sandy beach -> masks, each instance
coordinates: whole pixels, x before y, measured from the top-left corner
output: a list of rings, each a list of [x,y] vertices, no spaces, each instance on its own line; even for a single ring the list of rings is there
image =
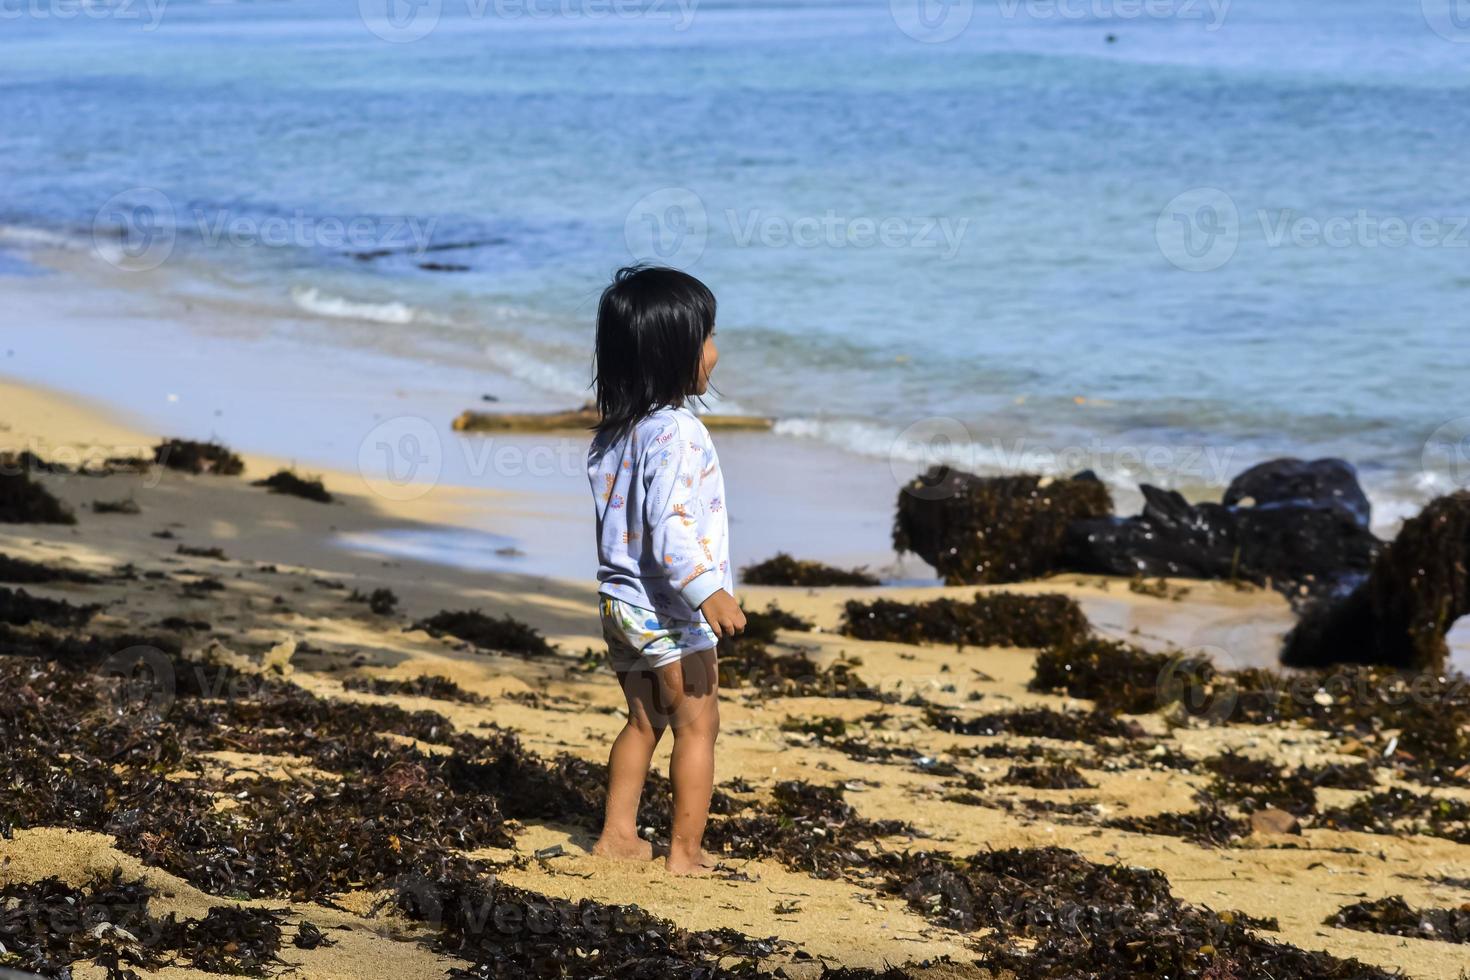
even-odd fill
[[[581,669],[587,652],[600,648],[591,582],[459,569],[346,548],[337,539],[394,528],[463,526],[467,512],[534,514],[536,500],[512,493],[441,488],[404,502],[374,495],[358,473],[322,472],[332,505],[270,493],[249,483],[279,469],[281,461],[246,455],[244,478],[183,474],[155,467],[143,473],[36,476],[77,514],[76,525],[0,525],[0,554],[97,576],[95,583],[26,586],[35,596],[102,605],[93,627],[141,631],[174,616],[210,625],[182,633],[184,651],[258,665],[289,657],[288,682],[322,698],[436,712],[465,733],[508,728],[534,753],[601,762],[620,723],[619,695],[607,669]],[[1035,789],[1003,783],[1008,759],[977,750],[1035,740],[946,733],[926,723],[926,712],[1087,707],[1071,698],[1028,691],[1036,651],[1011,648],[951,648],[856,640],[838,633],[843,602],[857,595],[912,601],[977,591],[939,588],[823,589],[742,588],[746,608],[778,607],[816,624],[812,631],[781,630],[775,651],[804,651],[818,666],[844,660],[893,702],[827,697],[770,697],[750,687],[726,690],[717,782],[743,800],[762,801],[784,780],[846,785],[846,799],[862,819],[902,819],[920,836],[889,836],[875,842],[884,850],[922,849],[959,855],[1005,848],[1063,847],[1101,864],[1159,870],[1175,898],[1195,906],[1276,917],[1270,939],[1422,978],[1458,976],[1466,961],[1463,945],[1326,926],[1325,920],[1350,903],[1401,895],[1412,907],[1457,907],[1466,902],[1470,847],[1438,836],[1369,834],[1309,826],[1298,835],[1251,833],[1222,847],[1105,826],[1109,821],[1190,809],[1205,771],[1105,766],[1110,751],[1084,741],[1040,741],[1051,756],[1075,761],[1088,789]],[[515,820],[513,846],[476,852],[497,864],[498,881],[546,896],[638,906],[687,930],[718,929],[787,941],[760,968],[805,977],[826,967],[903,967],[912,976],[979,976],[971,933],[945,927],[863,875],[813,876],[774,859],[726,855],[723,873],[691,882],[668,879],[658,863],[629,866],[587,854],[599,815],[568,812],[562,820]],[[1070,576],[1014,587],[1009,591],[1059,593],[1077,599],[1097,632],[1161,648],[1289,627],[1287,604],[1272,592],[1190,581],[1182,598],[1139,595],[1126,581]],[[243,903],[310,922],[340,940],[332,948],[282,948],[280,959],[312,978],[437,977],[459,964],[425,944],[426,929],[374,908],[370,892],[341,894],[328,904],[263,898]],[[158,889],[151,911],[197,915],[235,897],[209,894],[119,848],[111,836],[56,827],[22,827],[0,843],[0,880],[16,884],[55,875],[74,886],[116,867]],[[148,448],[164,435],[117,424],[105,407],[8,381],[0,386],[0,451],[44,445],[95,461]],[[1167,726],[1159,715],[1132,719],[1170,751],[1201,761],[1229,750],[1291,766],[1362,761],[1324,733],[1290,725]],[[558,652],[550,657],[499,656],[409,625],[446,608],[510,615],[541,631]],[[224,752],[199,761],[211,778],[311,780],[309,759]],[[344,690],[348,678],[403,679],[446,677],[487,704]],[[801,728],[799,722],[834,718],[894,754],[886,762],[855,758]],[[390,588],[400,603],[390,615],[375,615],[349,595]],[[985,785],[981,806],[953,801],[956,772]],[[135,500],[136,514],[95,513],[94,501]],[[1344,805],[1363,791],[1322,788],[1319,805]],[[1029,805],[1086,803],[1069,816]],[[177,965],[143,976],[207,976]],[[179,547],[221,550],[213,558],[179,554]],[[1444,798],[1470,801],[1470,790],[1442,787]],[[186,588],[204,577],[221,585],[210,592]],[[77,976],[104,976],[100,967],[80,966]]]

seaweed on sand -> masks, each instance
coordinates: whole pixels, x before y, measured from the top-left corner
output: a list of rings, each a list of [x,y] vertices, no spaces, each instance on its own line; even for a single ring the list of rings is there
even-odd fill
[[[63,600],[54,600],[32,596],[23,589],[11,589],[0,586],[0,622],[22,627],[35,622],[56,626],[80,626],[92,619],[101,607],[95,605],[76,606]]]
[[[424,675],[405,680],[361,677],[347,679],[343,683],[347,690],[374,694],[380,696],[412,696],[480,705],[489,703],[489,698],[466,690],[448,678],[434,675]]]
[[[1051,479],[1033,475],[982,477],[936,465],[900,490],[893,536],[895,550],[917,553],[951,585],[1006,583],[1038,578],[1061,568],[1062,547],[1068,525],[1077,519],[1108,517],[1112,512],[1112,501],[1104,484],[1094,479]]]
[[[877,586],[881,581],[863,568],[843,569],[812,561],[798,560],[784,552],[779,552],[771,558],[745,567],[741,570],[741,581],[748,585],[820,587],[827,586]]]
[[[730,689],[750,689],[764,697],[818,697],[853,698],[890,702],[898,701],[898,695],[874,688],[854,670],[862,663],[856,659],[842,659],[822,668],[804,654],[773,655],[761,639],[743,636],[739,638],[722,640],[719,648],[718,665],[720,686]]]
[[[732,930],[687,931],[634,906],[610,906],[588,899],[575,902],[537,894],[499,882],[484,866],[461,860],[426,875],[416,875],[395,881],[386,901],[410,918],[430,923],[442,931],[437,946],[447,953],[472,961],[473,967],[451,971],[451,980],[503,980],[534,975],[583,980],[615,976],[637,978],[669,977],[673,980],[757,976],[756,963],[787,947],[775,939],[751,939]]]
[[[246,467],[240,457],[216,441],[201,442],[176,438],[170,438],[162,441],[154,450],[154,462],[167,468],[194,474],[210,474],[224,476],[240,476]]]
[[[363,593],[354,589],[348,598],[349,602],[368,604],[371,612],[376,615],[385,616],[392,615],[398,606],[399,600],[395,593],[386,588],[377,588],[368,593]]]
[[[1400,896],[1390,896],[1378,900],[1358,902],[1344,907],[1326,919],[1324,925],[1389,935],[1464,944],[1470,942],[1470,907],[1414,909]]]
[[[706,845],[711,851],[738,854],[743,857],[774,857],[787,866],[823,878],[836,878],[849,870],[869,867],[873,860],[872,844],[875,837],[915,834],[911,827],[898,819],[873,821],[860,817],[846,799],[843,785],[821,786],[794,780],[777,783],[773,791],[773,803],[750,815],[740,815],[712,822],[706,832]]]
[[[1049,764],[1037,765],[1012,765],[1000,782],[1007,784],[1024,786],[1036,789],[1068,790],[1097,788],[1069,761]]]
[[[882,599],[867,603],[853,599],[846,603],[842,633],[856,638],[915,644],[925,641],[966,646],[1040,647],[1075,642],[1087,634],[1089,625],[1081,609],[1073,599],[1059,594],[1028,595],[1008,593],[977,593],[971,601],[942,598],[922,603],[908,603]]]
[[[252,486],[268,488],[273,493],[289,495],[321,503],[331,503],[334,499],[333,495],[325,489],[321,480],[304,478],[289,470],[283,469],[266,478],[253,482]]]
[[[276,955],[281,946],[283,915],[268,909],[243,908],[238,906],[217,906],[210,909],[204,918],[179,924],[177,943],[179,949],[191,960],[194,967],[205,972],[236,975],[266,976],[268,967],[282,962]]]
[[[101,581],[97,576],[88,573],[55,567],[20,558],[0,554],[0,582],[16,584],[43,584],[57,582],[65,582],[81,584],[95,584]]]
[[[1149,713],[1179,699],[1185,692],[1183,679],[1202,685],[1214,677],[1214,668],[1204,656],[1155,653],[1145,651],[1124,642],[1090,637],[1062,643],[1042,651],[1036,658],[1030,690],[1046,692],[1064,691],[1071,697],[1093,700],[1099,710],[1132,714]],[[1171,684],[1173,677],[1181,680]]]
[[[12,458],[0,456],[0,523],[24,524],[41,523],[70,525],[77,523],[74,513],[39,483],[31,479],[27,469],[16,466]]]
[[[1137,833],[1179,837],[1204,846],[1222,847],[1249,834],[1251,829],[1249,821],[1232,816],[1217,804],[1206,800],[1194,811],[1168,812],[1142,817],[1126,817],[1110,819],[1103,824],[1107,827]]]
[[[1459,843],[1470,844],[1470,802],[1456,798],[1414,793],[1404,788],[1392,788],[1360,799],[1347,806],[1329,809],[1322,814],[1320,824],[1334,829],[1392,835],[1412,833],[1445,838]]]
[[[777,630],[781,629],[808,632],[814,629],[814,623],[779,607],[776,603],[772,602],[763,610],[744,610],[747,617],[747,625],[743,637],[759,639],[764,642],[774,642]]]
[[[1227,752],[1204,761],[1203,766],[1214,775],[1204,794],[1209,801],[1232,803],[1248,813],[1271,806],[1299,817],[1312,813],[1316,805],[1315,783],[1310,773],[1304,770],[1290,771],[1270,761],[1254,759],[1232,752]]]
[[[1058,848],[985,851],[967,858],[922,853],[886,856],[889,890],[906,898],[913,909],[949,927],[967,931],[994,930],[978,939],[979,966],[1024,980],[1213,980],[1236,976],[1268,976],[1280,980],[1389,980],[1390,974],[1354,960],[1346,960],[1265,939],[1256,931],[1275,927],[1271,921],[1189,905],[1174,898],[1164,875],[1158,871],[1089,862],[1074,852]]]
[[[148,909],[155,892],[141,880],[124,880],[119,868],[107,876],[96,874],[80,889],[52,877],[33,882],[13,882],[0,887],[0,949],[0,965],[68,977],[73,964],[91,959],[107,967],[109,977],[137,977],[132,971],[122,971],[123,964],[153,970],[168,966],[180,955],[199,971],[236,975],[265,976],[267,968],[279,962],[282,914],[271,910],[221,906],[211,907],[203,919],[156,918]]]
[[[1383,664],[1425,671],[1440,670],[1449,655],[1445,637],[1455,621],[1470,612],[1470,491],[1462,491],[1431,501],[1419,515],[1405,522],[1398,535],[1374,560],[1367,580],[1341,601],[1324,600],[1310,607],[1288,638],[1281,658],[1289,666],[1323,666],[1339,662]]]
[[[968,718],[936,709],[927,710],[925,720],[931,727],[954,734],[981,736],[1008,734],[1026,737],[1042,737],[1060,740],[1092,742],[1104,738],[1133,738],[1140,734],[1134,725],[1102,712],[1060,712],[1044,706],[1001,712],[991,712]]]
[[[507,614],[497,619],[476,610],[461,611],[442,611],[426,619],[416,622],[412,628],[424,630],[437,637],[448,635],[482,649],[531,657],[554,656],[557,651],[542,635],[539,631]]]

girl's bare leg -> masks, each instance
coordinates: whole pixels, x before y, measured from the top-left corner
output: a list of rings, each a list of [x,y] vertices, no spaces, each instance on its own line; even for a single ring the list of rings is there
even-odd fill
[[[659,694],[675,739],[669,773],[673,786],[673,828],[666,868],[673,874],[691,874],[712,868],[714,862],[706,857],[701,847],[707,821],[714,780],[714,748],[719,729],[717,653],[712,649],[683,659],[658,671]]]
[[[654,751],[664,731],[663,715],[655,707],[657,680],[649,670],[634,670],[617,674],[628,705],[627,722],[613,743],[609,759],[609,783],[603,830],[593,849],[596,855],[620,859],[649,860],[652,856],[651,844],[637,835],[637,814],[642,791]]]

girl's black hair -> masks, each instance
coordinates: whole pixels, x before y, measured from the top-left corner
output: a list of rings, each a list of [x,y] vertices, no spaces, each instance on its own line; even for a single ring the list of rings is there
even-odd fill
[[[600,419],[595,428],[599,434],[620,434],[659,408],[679,406],[697,390],[704,343],[715,327],[716,299],[703,283],[686,273],[666,267],[636,265],[619,269],[601,296],[598,309],[594,358],[594,382]]]

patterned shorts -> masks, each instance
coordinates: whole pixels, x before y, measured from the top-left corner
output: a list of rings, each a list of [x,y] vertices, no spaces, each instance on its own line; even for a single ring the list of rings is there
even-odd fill
[[[606,595],[599,595],[604,637],[608,645],[611,664],[616,671],[623,672],[640,666],[657,669],[676,662],[689,655],[715,648],[719,639],[705,622],[675,619]]]

